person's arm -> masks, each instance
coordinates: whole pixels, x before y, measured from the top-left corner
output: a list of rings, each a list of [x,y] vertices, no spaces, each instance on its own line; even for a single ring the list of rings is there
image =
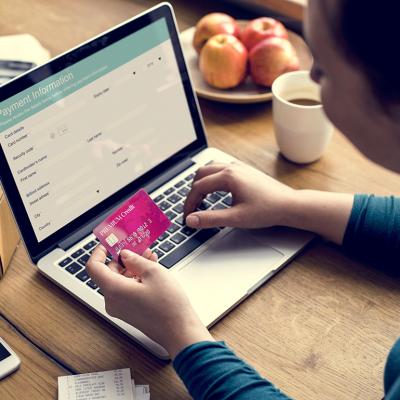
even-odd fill
[[[350,194],[333,193],[311,190],[296,190],[251,167],[244,164],[211,164],[199,169],[192,185],[192,189],[188,195],[185,204],[186,223],[193,228],[205,228],[217,226],[225,226],[245,228],[257,228],[281,225],[311,231],[320,235],[336,243],[341,245],[352,208],[354,196]],[[233,206],[227,209],[217,210],[196,211],[197,206],[207,194],[218,191],[232,192]]]
[[[286,213],[282,213],[282,218],[281,225],[311,231],[337,244],[342,244],[346,229],[348,225],[354,201],[354,196],[350,194],[340,193],[335,193],[311,190],[298,190],[292,201],[291,205],[288,209]]]
[[[98,245],[87,264],[87,271],[103,290],[106,309],[110,315],[121,319],[134,326],[164,347],[175,361],[175,367],[189,389],[199,399],[225,399],[246,399],[261,398],[269,400],[287,400],[286,396],[280,392],[221,344],[213,344],[213,339],[191,306],[190,302],[174,277],[164,268],[156,263],[157,257],[148,250],[142,257],[126,250],[121,251],[121,258],[125,269],[113,261],[106,267],[106,249]],[[353,208],[353,196],[312,191],[297,191],[252,168],[239,165],[229,166],[217,164],[205,167],[199,170],[185,206],[188,223],[192,219],[194,227],[220,226],[255,227],[285,225],[314,231],[338,243],[345,237],[345,247],[351,244],[354,249],[373,245],[389,251],[387,257],[397,257],[399,252],[399,238],[394,237],[400,230],[400,201],[395,199],[375,200],[371,197],[365,204],[365,199],[357,197]],[[205,195],[218,190],[233,193],[233,207],[223,210],[192,212]]]
[[[103,290],[106,310],[110,315],[121,319],[134,326],[164,347],[174,361],[174,366],[195,399],[210,400],[245,400],[249,399],[288,400],[287,396],[283,394],[248,365],[241,360],[222,343],[216,343],[193,309],[188,299],[179,284],[168,270],[156,263],[156,256],[147,250],[143,257],[124,249],[120,255],[125,269],[113,260],[108,266],[104,264],[106,259],[106,249],[100,245],[94,251],[87,264],[87,271]]]
[[[187,347],[178,354],[173,363],[175,370],[186,386],[193,399],[198,400],[252,400],[256,399],[275,400],[289,400],[289,398],[275,387],[267,380],[263,378],[251,367],[238,357],[222,342],[200,342]]]
[[[350,219],[344,236],[343,245],[347,251],[383,268],[388,271],[399,275],[400,271],[398,265],[400,258],[400,199],[393,196],[379,197],[372,195],[356,195]]]
[[[228,226],[244,228],[255,228],[279,225],[306,230],[316,233],[331,241],[343,246],[348,251],[393,272],[396,263],[400,258],[400,198],[357,195],[309,190],[296,190],[289,187],[255,169],[243,164],[210,164],[198,170],[185,204],[186,221],[188,225],[197,228],[205,228],[217,226]],[[201,200],[209,193],[222,190],[232,193],[233,204],[230,209],[197,211],[196,208]]]

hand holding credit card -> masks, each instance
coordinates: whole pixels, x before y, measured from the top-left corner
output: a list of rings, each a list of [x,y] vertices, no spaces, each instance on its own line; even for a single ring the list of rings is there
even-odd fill
[[[140,255],[163,233],[168,229],[171,223],[167,217],[158,207],[145,191],[142,189],[126,201],[114,212],[92,231],[115,260],[118,260],[118,256],[122,249],[128,249]]]

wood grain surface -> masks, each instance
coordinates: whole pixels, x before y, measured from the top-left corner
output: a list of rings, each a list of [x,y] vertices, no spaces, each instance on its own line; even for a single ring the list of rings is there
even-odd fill
[[[5,400],[38,399],[45,398],[55,398],[55,394],[57,389],[57,376],[66,375],[70,372],[65,370],[35,347],[15,330],[7,321],[0,317],[0,335],[17,354],[21,360],[20,368],[17,371],[0,381],[0,399]]]
[[[308,248],[280,273],[216,325],[211,331],[217,339],[224,340],[242,357],[289,395],[298,400],[344,399],[365,400],[382,398],[383,368],[388,351],[399,333],[400,283],[374,269],[343,254],[339,248],[319,240]],[[188,399],[189,395],[169,364],[156,359],[41,275],[29,261],[24,247],[20,245],[9,270],[0,284],[0,311],[35,342],[75,372],[84,372],[130,367],[136,383],[150,383],[152,399]],[[302,168],[281,158],[274,138],[270,104],[228,105],[200,101],[210,145],[219,148],[297,188],[309,188],[333,191],[389,193],[399,194],[399,177],[369,162],[337,131],[322,160]],[[0,34],[28,32],[35,35],[55,55],[154,4],[145,0],[123,0],[47,1],[1,0],[0,5]],[[6,398],[4,394],[14,393],[18,399],[54,399],[56,395],[56,375],[66,373],[55,369],[41,355],[33,356],[33,349],[30,357],[24,358],[24,367],[37,375],[37,380],[27,379],[24,385],[13,384],[11,380],[0,382],[0,398]],[[174,5],[181,30],[193,25],[200,16],[215,8],[215,2],[193,2],[175,1]],[[18,348],[12,341],[15,334],[11,331],[7,337],[11,345]],[[22,380],[23,369],[12,378]]]

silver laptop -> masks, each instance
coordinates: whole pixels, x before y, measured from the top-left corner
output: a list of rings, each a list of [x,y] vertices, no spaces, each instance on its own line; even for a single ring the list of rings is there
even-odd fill
[[[224,228],[218,228],[196,231],[185,226],[182,215],[183,203],[197,168],[211,162],[233,162],[234,158],[216,149],[208,147],[199,108],[182,52],[172,8],[167,2],[157,6],[4,85],[0,90],[0,171],[2,183],[28,252],[39,271],[160,358],[169,358],[165,349],[125,322],[107,315],[101,290],[85,271],[85,264],[98,242],[92,233],[93,228],[130,196],[143,186],[172,221],[172,226],[152,247],[159,257],[159,262],[179,280],[204,324],[209,327],[274,275],[313,238],[310,233],[280,228],[252,231]],[[201,205],[201,209],[220,209],[231,206],[232,194],[219,191],[208,196]]]

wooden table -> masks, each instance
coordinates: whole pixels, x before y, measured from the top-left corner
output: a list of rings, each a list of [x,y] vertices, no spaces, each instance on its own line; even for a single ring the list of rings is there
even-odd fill
[[[382,374],[387,353],[399,333],[400,287],[397,282],[370,267],[346,256],[334,245],[320,241],[308,248],[278,275],[216,325],[211,331],[217,339],[224,340],[241,356],[288,394],[297,400],[344,399],[378,399],[382,397]],[[0,311],[4,318],[0,319],[0,333],[21,356],[23,363],[19,371],[0,383],[0,399],[54,399],[56,395],[57,376],[73,372],[81,373],[130,366],[135,382],[151,384],[152,399],[188,399],[188,394],[170,364],[158,360],[134,344],[125,336],[39,274],[29,261],[23,245],[17,250],[10,269],[0,284]],[[363,158],[340,133],[336,133],[326,155],[318,162],[308,166],[300,167],[287,162],[279,156],[273,133],[270,104],[235,106],[200,101],[210,145],[220,148],[297,188],[310,188],[333,191],[392,193],[399,194],[399,178]],[[67,0],[49,1],[1,0],[0,5],[0,34],[27,32],[33,34],[55,55],[143,10],[155,2],[144,0]],[[176,0],[175,5],[180,28],[184,29],[193,24],[203,14],[216,8],[213,2],[181,2]],[[18,328],[18,333],[9,323]]]

